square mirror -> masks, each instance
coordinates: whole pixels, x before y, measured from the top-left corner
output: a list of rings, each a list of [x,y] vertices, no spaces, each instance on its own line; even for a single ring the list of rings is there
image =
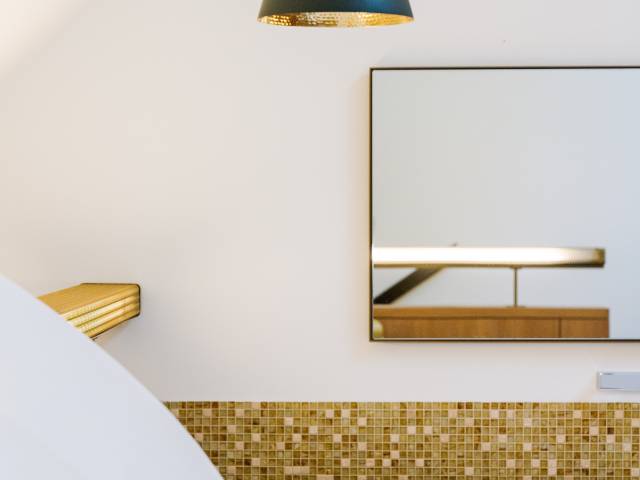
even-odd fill
[[[640,67],[595,68],[527,68],[375,68],[371,70],[371,339],[385,341],[410,340],[488,340],[603,341],[640,339],[636,276],[640,265],[640,222],[635,211],[640,202]]]

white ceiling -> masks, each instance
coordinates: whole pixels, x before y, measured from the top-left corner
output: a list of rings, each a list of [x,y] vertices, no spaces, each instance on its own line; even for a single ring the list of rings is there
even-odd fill
[[[76,14],[80,6],[87,0],[0,0],[0,75],[4,74],[31,53],[42,47]]]

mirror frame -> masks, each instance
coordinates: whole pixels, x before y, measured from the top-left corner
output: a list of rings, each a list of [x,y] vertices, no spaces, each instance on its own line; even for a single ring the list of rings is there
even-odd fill
[[[371,67],[369,71],[369,216],[369,312],[368,326],[370,342],[390,342],[461,343],[545,343],[552,344],[579,343],[640,343],[640,339],[617,339],[613,338],[599,339],[589,339],[569,338],[565,339],[533,338],[400,338],[375,338],[373,334],[374,307],[373,280],[373,261],[372,257],[373,241],[373,79],[375,71],[446,70],[595,70],[640,69],[640,65],[597,65],[587,66],[580,66],[445,66],[423,67]]]

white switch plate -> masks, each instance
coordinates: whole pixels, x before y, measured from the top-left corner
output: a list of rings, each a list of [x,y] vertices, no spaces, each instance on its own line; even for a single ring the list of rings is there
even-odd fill
[[[601,390],[634,391],[640,391],[640,372],[598,372],[598,388]]]

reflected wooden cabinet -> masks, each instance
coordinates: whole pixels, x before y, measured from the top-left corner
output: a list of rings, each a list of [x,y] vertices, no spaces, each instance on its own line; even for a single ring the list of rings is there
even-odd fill
[[[432,338],[436,339],[451,338],[514,338],[533,339],[548,338],[553,339],[592,338],[596,339],[609,338],[609,310],[602,308],[545,308],[511,307],[499,308],[487,307],[407,307],[375,305],[374,310],[374,317],[383,327],[382,338]]]

